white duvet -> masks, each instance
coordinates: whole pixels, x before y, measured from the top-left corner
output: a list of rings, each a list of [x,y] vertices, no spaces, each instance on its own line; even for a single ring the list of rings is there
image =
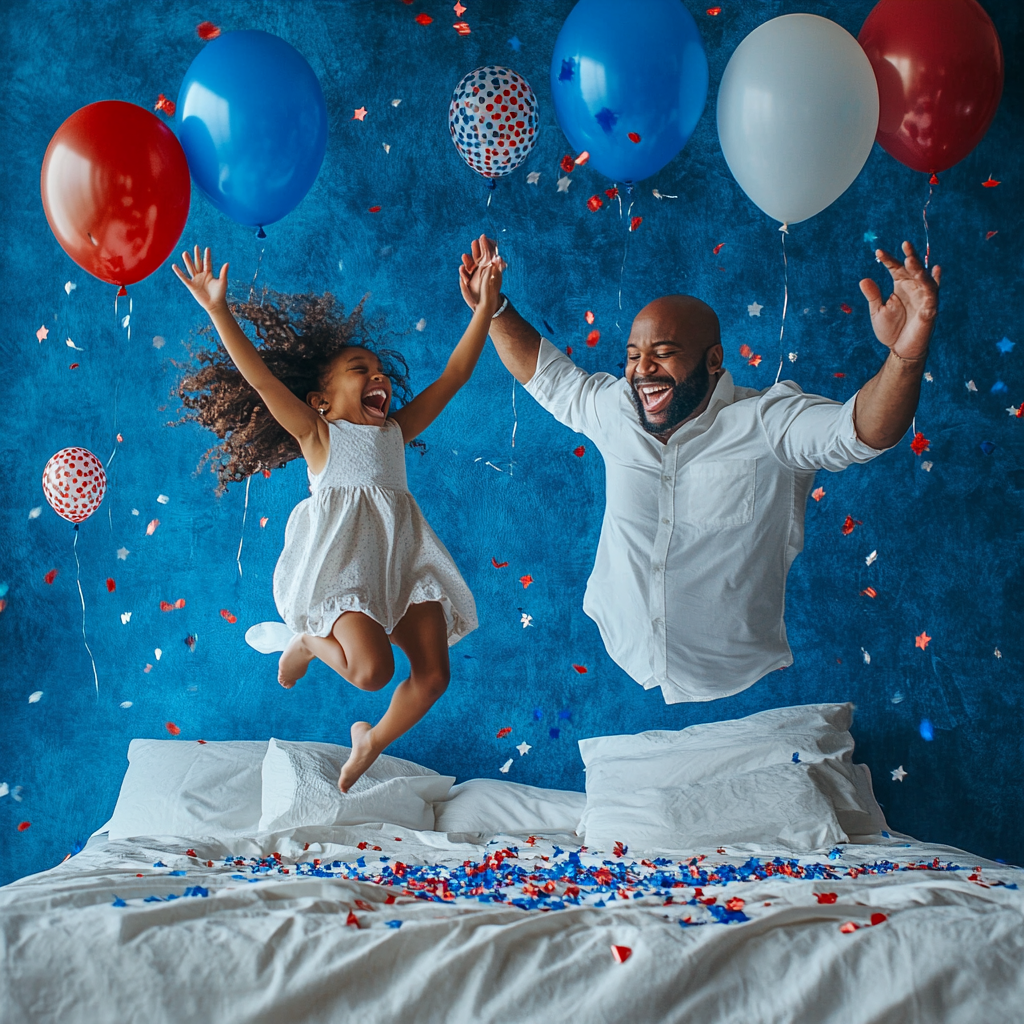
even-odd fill
[[[950,849],[891,838],[799,858],[754,845],[714,849],[653,861],[586,853],[575,842],[500,836],[484,846],[457,842],[454,835],[372,826],[297,829],[230,843],[166,837],[109,842],[99,837],[66,863],[0,888],[0,1020],[5,1024],[103,1024],[332,1022],[653,1022],[830,1022],[853,1023],[1020,1022],[1024,1010],[1024,872]]]

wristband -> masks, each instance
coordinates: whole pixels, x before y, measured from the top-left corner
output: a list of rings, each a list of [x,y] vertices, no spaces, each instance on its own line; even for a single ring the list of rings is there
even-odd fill
[[[492,316],[491,319],[497,319],[504,312],[507,307],[509,303],[507,296],[503,296],[503,300],[500,306],[497,310]]]

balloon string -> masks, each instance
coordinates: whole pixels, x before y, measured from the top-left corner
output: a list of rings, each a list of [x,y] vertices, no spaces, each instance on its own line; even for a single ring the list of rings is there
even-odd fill
[[[261,268],[262,260],[265,249],[265,244],[260,246],[255,271],[250,285],[249,300],[251,303],[255,297],[255,285]],[[259,302],[262,307],[262,295]]]
[[[243,574],[240,558],[244,541],[244,530],[246,521],[249,498],[249,491],[251,480],[251,474],[246,480],[245,496],[241,529],[240,541],[236,557],[236,561],[240,578]]]
[[[512,388],[512,400],[513,422],[511,437],[511,446],[514,450],[516,442],[516,435],[518,423],[516,404],[516,382],[513,377]]]
[[[930,179],[928,198],[922,211],[922,217],[926,240],[926,245],[924,257],[924,265],[926,269],[929,267],[930,253],[930,246],[929,227],[927,215],[927,211],[933,196],[934,188],[934,184]]]
[[[76,578],[82,609],[82,630],[83,640],[91,661],[94,678],[95,689],[98,697],[98,676],[95,661],[86,636],[86,612],[84,598],[80,578],[80,564],[77,552],[77,545],[79,532],[77,523],[74,527],[74,540],[73,547],[76,563]]]
[[[624,269],[628,251],[629,239],[629,232],[627,231],[624,242],[624,248],[622,262],[620,268],[620,280],[618,292],[618,307],[621,312],[622,309],[622,292],[624,273]],[[625,218],[629,219],[634,203],[631,199]]]
[[[784,265],[784,303],[780,328],[779,349],[780,357],[775,383],[779,383],[784,357],[784,348],[783,344],[788,306],[788,258],[786,250],[785,239],[788,233],[788,224],[783,224],[780,229],[782,246],[782,253]]]

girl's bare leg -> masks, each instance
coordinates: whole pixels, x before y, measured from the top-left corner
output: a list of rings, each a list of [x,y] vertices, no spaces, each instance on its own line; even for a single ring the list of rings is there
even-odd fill
[[[278,679],[282,686],[290,688],[304,675],[310,662],[315,656],[360,689],[377,690],[387,685],[394,673],[394,660],[390,641],[386,632],[375,620],[360,612],[344,612],[335,622],[330,636],[322,638],[303,634],[295,636],[280,657]]]
[[[389,744],[421,720],[446,689],[450,678],[446,618],[441,604],[436,601],[411,605],[391,634],[390,641],[400,647],[408,657],[411,669],[410,676],[396,688],[387,712],[374,727],[367,722],[355,722],[351,728],[352,752],[341,773],[338,784],[341,791],[346,792]]]

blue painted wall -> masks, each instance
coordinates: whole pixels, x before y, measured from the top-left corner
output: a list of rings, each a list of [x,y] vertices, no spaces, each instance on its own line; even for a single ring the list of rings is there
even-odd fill
[[[589,168],[576,170],[568,194],[557,193],[558,161],[569,149],[553,118],[547,75],[554,38],[573,1],[467,0],[471,36],[456,35],[448,1],[89,5],[8,1],[3,8],[0,123],[3,270],[1,580],[10,585],[0,620],[0,780],[20,789],[0,800],[0,882],[54,864],[109,816],[132,736],[167,737],[164,722],[177,723],[182,741],[277,736],[345,742],[351,720],[379,715],[390,693],[361,694],[319,665],[290,693],[275,684],[275,663],[243,645],[246,625],[275,615],[269,583],[289,509],[306,494],[302,463],[251,481],[240,577],[235,559],[243,524],[244,485],[217,499],[212,476],[193,472],[210,439],[194,426],[175,427],[177,360],[203,315],[167,268],[133,288],[132,341],[114,320],[113,292],[72,265],[50,234],[39,202],[38,171],[50,135],[77,107],[111,97],[151,107],[161,91],[172,98],[200,43],[194,27],[207,18],[228,29],[264,28],[294,43],[317,71],[329,102],[331,139],[319,181],[296,211],[269,231],[258,281],[280,291],[331,290],[348,306],[370,292],[369,308],[409,359],[417,388],[436,376],[468,319],[455,282],[458,256],[476,233],[495,233],[510,264],[506,289],[525,313],[590,369],[618,369],[631,315],[659,293],[690,291],[714,305],[723,322],[727,364],[740,384],[766,388],[775,376],[783,284],[778,232],[742,195],[718,148],[713,108],[719,79],[734,46],[759,23],[779,14],[812,10],[857,33],[871,2],[727,2],[718,18],[690,3],[705,39],[713,82],[706,111],[687,149],[634,197],[642,228],[629,236],[615,206],[591,214],[585,200],[610,184]],[[580,605],[602,518],[603,472],[599,457],[518,391],[515,449],[512,381],[489,349],[472,381],[425,436],[428,452],[408,454],[411,487],[475,591],[482,627],[454,649],[449,693],[393,751],[459,777],[490,776],[512,755],[511,780],[582,790],[577,737],[738,717],[768,707],[815,701],[855,700],[857,742],[893,827],[1005,859],[1024,859],[1020,596],[1024,423],[1004,410],[1024,400],[1021,261],[1021,12],[1013,0],[985,0],[1007,51],[1007,88],[991,131],[975,153],[943,176],[931,207],[932,247],[945,272],[942,309],[917,422],[932,450],[915,458],[908,442],[869,465],[819,479],[827,495],[808,509],[807,547],[790,574],[787,618],[796,664],[737,696],[711,704],[665,706],[657,690],[646,694],[611,663]],[[787,371],[805,389],[845,400],[882,362],[856,281],[877,271],[865,233],[892,250],[906,237],[921,245],[925,181],[876,148],[856,184],[831,208],[789,235],[791,305],[786,346],[800,357]],[[492,196],[461,162],[446,133],[447,99],[466,70],[505,61],[531,81],[541,101],[541,139],[525,166]],[[81,529],[78,549],[89,636],[99,675],[98,699],[84,642],[70,526],[46,507],[39,481],[47,457],[65,445],[84,445],[112,463],[105,505]],[[256,241],[195,193],[183,243],[210,244],[243,293],[258,267]],[[594,310],[602,341],[586,348],[585,310]],[[744,343],[765,357],[756,369],[738,355]],[[862,522],[849,537],[839,531],[847,514]],[[185,608],[161,613],[158,603],[181,598]],[[925,652],[913,646],[923,629],[934,638]],[[1006,355],[995,344],[1006,335],[1018,345]],[[918,731],[923,718],[935,727],[930,743]],[[889,779],[898,764],[910,773],[902,784]],[[520,759],[513,746],[525,739],[534,749]]]

